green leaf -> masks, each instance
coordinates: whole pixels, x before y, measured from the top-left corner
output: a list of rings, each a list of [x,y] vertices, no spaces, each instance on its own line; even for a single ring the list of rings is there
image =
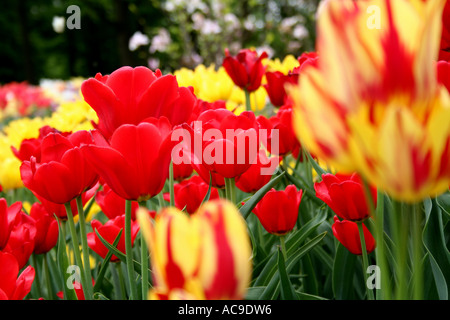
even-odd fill
[[[117,257],[123,262],[126,263],[126,255],[124,254],[119,250],[113,246],[108,242],[98,233],[97,229],[95,229],[95,233],[96,233],[100,240],[107,248],[109,250]],[[141,272],[141,265],[138,261],[134,260],[133,261],[133,265],[136,272],[140,274]],[[150,281],[149,279],[149,284],[151,285]],[[150,268],[149,271],[150,272],[151,272]]]
[[[442,211],[436,199],[431,199],[431,209],[429,205],[425,205],[426,223],[423,232],[423,243],[428,254],[435,283],[440,299],[448,300],[448,285],[450,282],[450,255],[445,243],[444,228],[442,218]]]
[[[311,240],[301,247],[296,250],[292,256],[288,257],[286,265],[286,270],[288,274],[291,271],[294,265],[307,253],[322,241],[326,234],[326,232],[320,234]],[[269,299],[276,299],[279,290],[280,278],[280,274],[277,269],[271,278],[266,288],[260,298],[264,300]]]
[[[212,175],[210,170],[209,175],[209,187],[207,192],[201,204],[205,203],[205,202],[209,201],[211,193],[212,185]]]
[[[57,247],[57,256],[58,266],[62,274],[63,282],[63,294],[65,300],[78,300],[74,289],[68,288],[67,283],[68,280],[71,275],[67,271],[69,265],[69,261],[67,255],[65,238],[64,240],[63,236],[64,232],[61,231],[62,226],[60,220],[55,216],[58,222],[59,231]]]
[[[252,287],[248,288],[245,298],[245,300],[258,300],[261,295],[264,291],[266,287],[262,287]]]
[[[315,295],[307,294],[302,292],[296,291],[297,297],[298,295],[298,300],[329,300],[325,298]]]
[[[248,216],[256,205],[270,189],[274,187],[278,184],[285,173],[284,172],[279,175],[271,180],[253,195],[239,210],[244,218],[246,220]]]
[[[278,271],[280,275],[281,293],[281,299],[284,300],[297,300],[297,296],[295,291],[290,280],[286,270],[285,261],[282,253],[281,250],[278,250]]]
[[[354,299],[353,279],[355,272],[355,267],[357,256],[351,253],[339,242],[336,252],[333,269],[332,278],[332,284],[334,295],[337,300],[345,300]]]
[[[101,293],[99,292],[95,292],[94,295],[94,300],[111,300],[109,299]]]
[[[307,222],[303,227],[298,230],[293,232],[286,240],[286,248],[288,257],[292,255],[295,250],[314,232],[326,218],[326,212],[322,212],[313,219]],[[276,255],[273,253],[260,263],[266,264],[255,282],[255,286],[266,286],[269,282],[275,272],[277,268],[276,263],[277,262]]]
[[[113,254],[111,250],[110,249],[104,259],[97,277],[93,290],[95,292],[99,291],[106,271],[109,264],[111,258]],[[112,245],[115,249],[116,248],[119,242],[123,230],[122,228],[119,232]]]
[[[438,204],[441,208],[447,215],[450,219],[450,192],[446,192],[438,197],[436,200]]]

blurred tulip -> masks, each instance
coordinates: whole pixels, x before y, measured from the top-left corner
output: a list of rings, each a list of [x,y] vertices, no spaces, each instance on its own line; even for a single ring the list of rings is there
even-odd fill
[[[322,181],[315,183],[314,187],[317,197],[325,202],[334,212],[336,214],[343,219],[354,221],[359,221],[368,218],[370,214],[369,206],[368,206],[363,185],[360,177],[355,173],[350,176],[339,174],[334,175],[330,174],[326,174],[322,175]],[[373,204],[377,204],[377,189],[370,187]]]
[[[53,215],[49,214],[43,205],[39,203],[34,203],[30,211],[30,216],[35,220],[36,224],[36,232],[34,249],[34,253],[39,254],[46,253],[56,246],[58,238],[59,232],[58,227],[58,223]]]
[[[91,249],[103,258],[105,258],[109,250],[101,241],[96,234],[95,229],[108,243],[113,244],[121,229],[123,229],[120,239],[117,246],[118,250],[125,254],[125,233],[124,229],[125,225],[125,214],[124,214],[107,221],[104,225],[99,221],[94,219],[91,223],[92,228],[95,232],[88,233],[87,238],[88,244]],[[133,244],[136,236],[139,231],[139,226],[137,222],[131,221],[131,238]],[[118,262],[121,260],[114,255],[112,255],[111,260],[113,262]]]
[[[353,254],[358,255],[362,255],[361,244],[359,232],[358,228],[357,223],[348,220],[344,220],[340,221],[336,215],[334,218],[334,223],[332,226],[332,230],[334,235],[341,244],[345,247]],[[376,246],[375,239],[363,223],[363,230],[366,246],[367,252],[370,253],[374,250]]]
[[[435,196],[447,190],[450,180],[450,98],[448,91],[437,82],[435,62],[438,56],[442,12],[445,2],[441,0],[419,1],[398,0],[377,2],[381,19],[385,24],[383,28],[368,27],[367,8],[373,2],[361,1],[326,1],[318,18],[318,51],[320,55],[317,65],[307,65],[301,71],[298,86],[291,86],[288,92],[294,102],[294,129],[304,147],[343,173],[358,172],[371,183],[397,200],[411,203]],[[409,22],[415,28],[405,28],[405,20]]]
[[[265,230],[270,233],[277,235],[284,235],[291,231],[294,228],[298,218],[299,207],[303,192],[302,190],[298,191],[294,185],[288,185],[285,190],[277,191],[273,188],[268,192],[266,193],[253,210],[253,212],[258,218]]]
[[[149,298],[162,299],[176,298],[215,299],[242,299],[247,289],[251,275],[251,248],[245,223],[235,206],[225,200],[212,200],[201,206],[198,212],[189,217],[177,209],[173,208],[167,208],[157,215],[153,225],[148,219],[145,210],[138,212],[138,219],[145,238],[148,244],[151,257],[155,285]]]
[[[168,176],[173,144],[170,136],[171,130],[169,121],[165,117],[152,122],[143,122],[138,125],[123,125],[114,132],[109,143],[101,137],[97,136],[95,145],[86,145],[81,148],[83,154],[110,188],[121,197],[128,200],[144,201],[156,195],[161,191]]]
[[[443,61],[439,61],[437,64],[437,76],[438,82],[445,86],[446,87],[448,92],[450,92],[450,62]]]
[[[179,87],[175,75],[162,75],[158,69],[155,73],[146,67],[123,67],[104,77],[100,74],[83,82],[81,89],[84,99],[97,113],[99,120],[97,127],[100,132],[109,140],[117,128],[124,124],[131,124],[136,125],[150,117],[159,118],[163,116],[167,118],[172,125],[182,124],[190,119],[196,98],[189,88]]]
[[[24,161],[20,168],[21,177],[24,185],[34,193],[47,200],[59,204],[67,203],[95,185],[98,179],[98,176],[90,165],[84,158],[80,150],[80,145],[92,143],[91,133],[85,131],[78,131],[66,137],[58,133],[50,133],[42,140],[41,151],[41,161],[37,162],[36,158],[32,156],[29,161]]]
[[[27,294],[31,291],[31,287],[35,276],[35,271],[33,267],[29,266],[23,270],[19,276],[20,267],[15,257],[9,253],[0,251],[0,300],[23,300]]]
[[[235,84],[242,89],[251,92],[256,90],[260,87],[265,68],[260,60],[267,58],[267,53],[263,52],[259,57],[256,51],[247,49],[240,50],[236,57],[231,57],[227,48],[225,51],[225,58],[222,64],[228,74]]]

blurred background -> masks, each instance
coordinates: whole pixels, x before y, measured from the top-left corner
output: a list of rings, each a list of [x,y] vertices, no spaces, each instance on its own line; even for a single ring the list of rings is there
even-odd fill
[[[76,1],[52,0],[18,0],[14,1],[2,1],[0,13],[0,35],[2,42],[0,53],[0,84],[25,81],[31,84],[37,84],[43,79],[69,79],[75,77],[92,77],[98,72],[107,74],[124,65],[134,66],[143,65],[154,69],[159,68],[166,74],[182,67],[193,68],[199,64],[220,66],[223,61],[225,47],[234,55],[242,48],[254,48],[268,53],[270,58],[283,59],[288,53],[298,57],[302,52],[314,50],[315,36],[314,17],[319,0],[167,0],[80,0]],[[79,7],[79,17],[74,16],[75,11],[66,12],[71,4]],[[80,29],[68,29],[78,19]]]

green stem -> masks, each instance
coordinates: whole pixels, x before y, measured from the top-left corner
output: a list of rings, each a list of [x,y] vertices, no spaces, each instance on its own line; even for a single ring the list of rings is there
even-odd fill
[[[234,204],[236,204],[236,193],[235,182],[234,178],[224,178],[225,180],[226,194],[226,198],[231,202]]]
[[[368,266],[368,259],[367,250],[363,229],[363,222],[361,221],[356,221],[357,224],[360,238],[362,255],[363,265],[363,272],[365,280],[365,286],[367,291],[367,295],[369,300],[374,300],[373,292],[372,290],[368,288],[367,283],[368,276],[367,272]]]
[[[159,205],[159,210],[160,210],[166,206],[166,204],[163,196],[163,192],[161,191],[157,196],[158,201]]]
[[[120,292],[121,298],[122,300],[126,300],[127,295],[126,294],[126,289],[124,281],[124,278],[122,270],[121,264],[120,262],[115,264],[118,276],[114,272],[114,275],[118,277],[119,283]]]
[[[92,298],[93,296],[93,286],[91,281],[92,277],[90,267],[90,260],[89,249],[87,241],[86,224],[81,195],[76,198],[76,200],[79,219],[80,232],[82,247],[82,253],[83,257],[84,265],[85,266],[84,271],[86,275],[87,283],[87,288],[86,288],[89,293],[89,297]]]
[[[47,298],[48,300],[52,300],[54,299],[54,295],[51,281],[50,276],[49,268],[47,260],[49,258],[47,252],[44,256],[44,272],[46,280],[47,292]]]
[[[377,199],[377,203],[375,217],[375,233],[377,246],[375,250],[376,259],[377,263],[380,268],[381,278],[381,286],[380,290],[377,290],[377,299],[380,300],[384,299],[389,300],[391,299],[389,279],[389,271],[386,260],[385,246],[384,235],[384,193],[378,190]]]
[[[285,235],[282,235],[280,236],[279,237],[281,250],[285,261],[286,261],[287,257],[287,254],[285,242]]]
[[[247,111],[251,111],[251,107],[250,92],[244,89],[245,95],[246,109]]]
[[[413,239],[413,267],[414,265],[413,274],[413,284],[414,291],[413,298],[416,300],[423,300],[423,285],[424,287],[423,278],[423,268],[422,261],[423,257],[422,230],[422,204],[418,204],[413,206],[413,217],[412,221],[413,225],[413,231],[412,235]]]
[[[80,251],[79,246],[78,236],[76,230],[74,222],[72,210],[69,202],[65,204],[65,208],[67,213],[69,228],[71,235],[72,241],[72,245],[74,253],[76,263],[81,270],[80,274],[82,287],[84,295],[86,300],[90,299],[86,278],[86,273],[85,273]]]
[[[131,231],[131,211],[132,203],[130,200],[126,200],[125,223],[125,239],[126,257],[126,261],[128,277],[130,288],[130,299],[134,301],[137,297],[137,290],[135,281],[134,277],[135,271],[134,273],[133,256],[132,248]]]
[[[141,266],[142,288],[142,300],[147,300],[149,288],[148,283],[148,270],[149,264],[148,251],[146,243],[143,235],[141,231]],[[144,208],[146,208],[145,203],[140,203],[139,205]]]
[[[169,182],[170,200],[170,205],[172,208],[175,204],[174,195],[174,180],[173,167],[173,163],[171,160],[169,168]]]
[[[395,294],[395,298],[398,300],[408,300],[408,279],[407,275],[408,271],[407,252],[407,243],[409,224],[409,220],[404,219],[403,204],[397,201],[393,200],[393,207],[392,222],[394,234],[393,233],[395,244],[396,271],[397,286]]]

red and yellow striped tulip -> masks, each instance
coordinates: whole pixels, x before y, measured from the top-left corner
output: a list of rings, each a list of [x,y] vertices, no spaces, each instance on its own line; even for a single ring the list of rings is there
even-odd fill
[[[222,199],[205,202],[194,215],[189,216],[175,208],[166,208],[156,216],[154,223],[151,223],[145,210],[140,209],[137,214],[141,229],[149,247],[155,286],[149,294],[149,299],[243,299],[250,281],[252,267],[251,258],[251,248],[245,222],[234,205]]]
[[[435,65],[438,54],[441,29],[441,17],[445,0],[392,0],[367,1],[331,0],[324,4],[318,18],[318,36],[317,49],[319,53],[318,65],[305,67],[301,72],[298,86],[290,87],[289,92],[295,103],[293,124],[298,137],[306,148],[335,167],[341,172],[358,171],[371,183],[400,201],[415,202],[429,196],[434,196],[446,190],[450,182],[450,96],[445,87],[437,82]]]

